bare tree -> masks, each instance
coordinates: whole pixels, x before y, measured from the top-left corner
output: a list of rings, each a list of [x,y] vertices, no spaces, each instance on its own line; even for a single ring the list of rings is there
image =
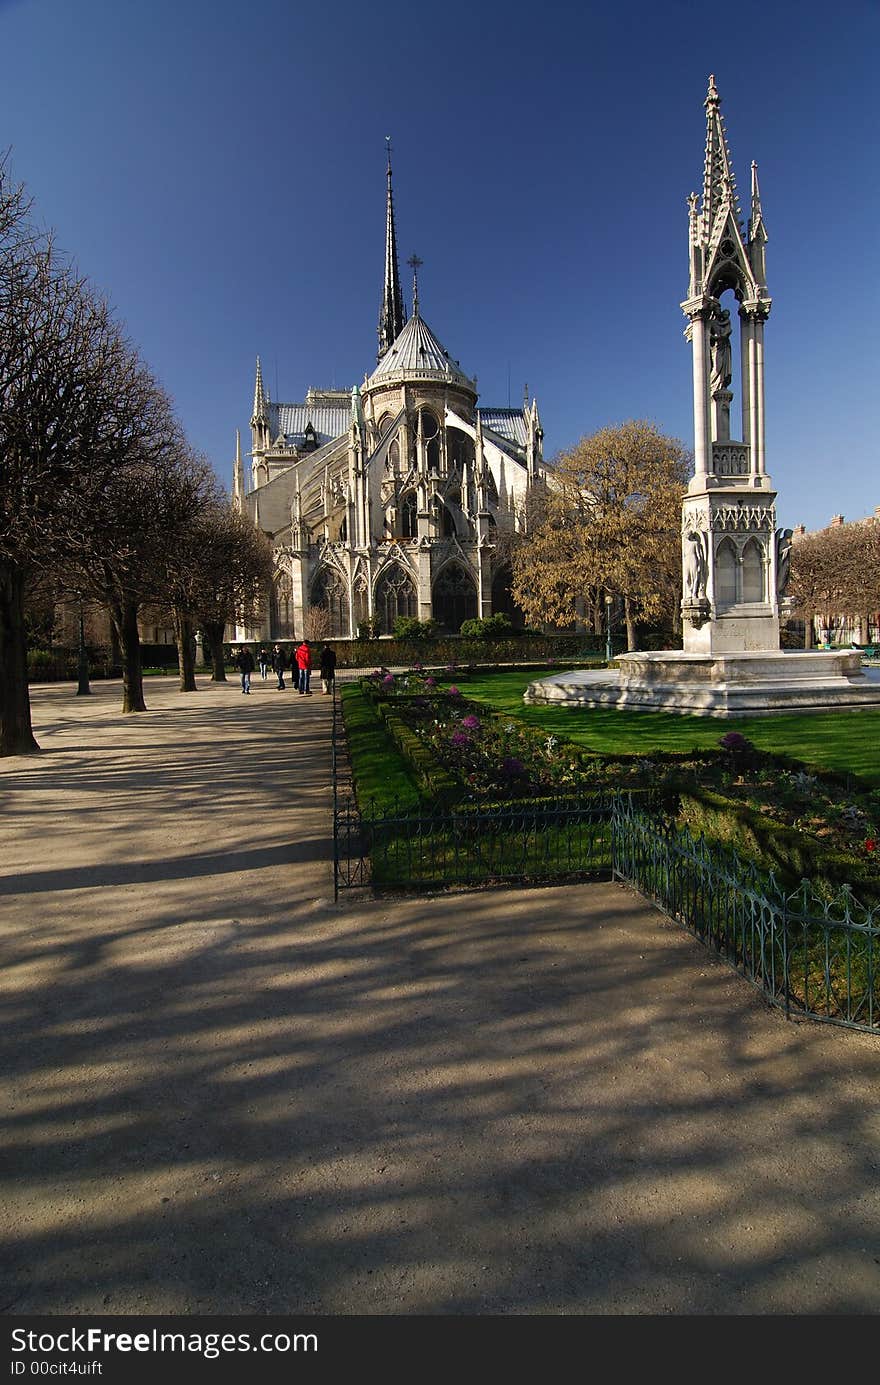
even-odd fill
[[[90,537],[91,513],[109,475],[126,466],[136,439],[146,441],[151,423],[144,409],[153,388],[150,377],[114,322],[108,306],[71,267],[56,256],[50,239],[33,228],[24,189],[11,182],[6,164],[0,162],[0,660],[4,673],[0,686],[0,754],[28,753],[39,749],[32,733],[27,677],[24,595],[32,573],[61,566]]]
[[[223,636],[226,625],[236,620],[245,625],[256,624],[262,614],[263,594],[272,581],[274,568],[271,542],[249,519],[224,502],[208,506],[200,517],[195,530],[192,608],[193,619],[200,626],[212,664],[212,681],[226,681],[223,653]]]
[[[136,441],[125,465],[110,475],[93,503],[91,531],[74,552],[68,564],[69,581],[76,583],[107,607],[123,653],[123,713],[145,711],[138,619],[147,605],[168,605],[173,574],[180,572],[177,551],[187,544],[189,534],[216,485],[205,463],[192,457],[166,398],[154,384],[151,405],[152,430],[144,445]]]

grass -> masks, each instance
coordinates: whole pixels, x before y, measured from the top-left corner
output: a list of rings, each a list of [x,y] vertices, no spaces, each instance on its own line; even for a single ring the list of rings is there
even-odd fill
[[[757,718],[722,719],[680,716],[668,713],[624,711],[611,708],[529,707],[521,700],[526,687],[536,675],[519,671],[507,671],[495,674],[473,674],[465,685],[468,697],[550,734],[562,736],[587,750],[609,755],[716,749],[721,735],[738,730],[761,750],[792,757],[806,764],[856,775],[867,785],[880,786],[880,709],[810,714],[788,714]]]
[[[421,799],[419,790],[408,768],[407,762],[393,743],[358,684],[341,685],[340,697],[353,776],[359,802],[363,808],[373,800],[380,811],[387,811],[397,807],[419,806]]]

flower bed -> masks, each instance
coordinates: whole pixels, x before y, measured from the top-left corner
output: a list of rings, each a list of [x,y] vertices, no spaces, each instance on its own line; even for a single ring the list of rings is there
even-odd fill
[[[650,790],[669,815],[678,817],[686,800],[688,820],[695,829],[736,841],[751,836],[758,817],[781,829],[774,836],[774,862],[781,873],[797,881],[805,863],[827,856],[830,878],[846,881],[848,871],[854,885],[869,894],[880,890],[880,791],[869,789],[850,776],[810,770],[784,758],[758,751],[738,732],[723,734],[715,751],[609,756],[584,751],[557,735],[547,735],[513,717],[496,714],[466,698],[461,672],[452,667],[437,676],[417,669],[398,677],[381,668],[363,682],[371,697],[407,734],[395,738],[405,754],[406,742],[419,747],[420,781],[430,792],[432,763],[437,766],[438,787],[448,801],[450,784],[458,784],[462,802],[483,803],[552,796],[583,795],[618,790]],[[797,850],[792,831],[810,840],[803,851]],[[725,803],[730,823],[722,830]],[[705,812],[696,806],[703,796]]]

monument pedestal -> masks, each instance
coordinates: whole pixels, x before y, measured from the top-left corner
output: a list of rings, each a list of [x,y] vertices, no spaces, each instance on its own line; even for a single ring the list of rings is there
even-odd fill
[[[880,670],[863,670],[859,651],[793,651],[765,650],[734,653],[699,654],[671,651],[627,654],[616,659],[616,669],[576,671],[552,676],[530,683],[523,698],[528,703],[659,711],[721,718],[765,716],[785,712],[822,712],[880,706]]]

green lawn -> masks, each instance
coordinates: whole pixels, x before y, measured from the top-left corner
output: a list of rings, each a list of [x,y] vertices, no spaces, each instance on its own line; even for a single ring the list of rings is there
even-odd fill
[[[358,684],[341,685],[340,695],[354,782],[362,808],[373,801],[379,811],[388,811],[399,805],[403,807],[416,806],[421,800],[418,788],[410,772],[406,761],[388,735]]]
[[[867,783],[880,786],[880,709],[814,714],[791,714],[726,720],[649,712],[630,712],[604,708],[526,707],[521,698],[526,687],[538,674],[508,671],[496,674],[475,674],[461,687],[466,696],[552,734],[563,736],[589,750],[608,755],[717,748],[720,737],[729,731],[739,731],[761,749],[793,757],[807,764],[857,774]]]

